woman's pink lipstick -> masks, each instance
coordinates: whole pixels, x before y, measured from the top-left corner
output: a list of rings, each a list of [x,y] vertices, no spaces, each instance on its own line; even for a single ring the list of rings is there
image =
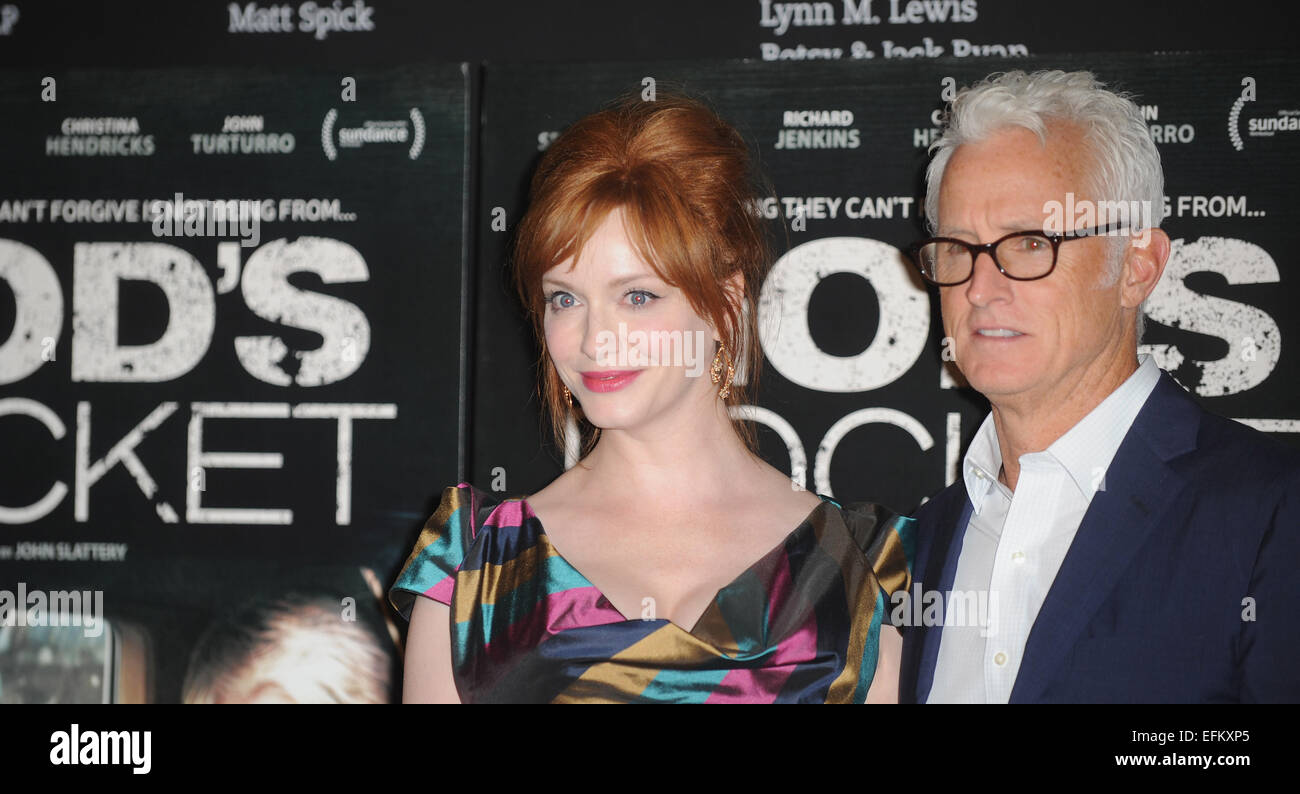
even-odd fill
[[[585,372],[580,373],[586,388],[593,392],[613,392],[623,388],[629,384],[640,374],[640,370],[625,371]]]

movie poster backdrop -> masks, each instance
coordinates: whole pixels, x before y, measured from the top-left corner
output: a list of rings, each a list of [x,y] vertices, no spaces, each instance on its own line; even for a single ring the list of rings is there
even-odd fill
[[[957,88],[1003,68],[1085,68],[1136,96],[1166,166],[1165,223],[1175,248],[1163,282],[1148,303],[1144,347],[1209,409],[1300,444],[1295,337],[1300,331],[1289,252],[1300,240],[1291,187],[1300,173],[1300,108],[1294,55],[1261,53],[935,57],[923,53],[889,58],[447,65],[384,68],[8,71],[0,79],[0,185],[0,600],[45,606],[0,629],[0,701],[181,701],[187,680],[243,681],[248,699],[317,699],[332,674],[231,669],[229,649],[255,635],[272,644],[301,631],[340,670],[351,700],[396,698],[402,625],[380,601],[444,486],[466,479],[501,496],[532,493],[564,469],[565,452],[549,442],[534,390],[538,349],[508,282],[509,240],[526,205],[526,183],[541,153],[566,126],[618,96],[679,89],[706,99],[743,132],[774,189],[757,207],[769,221],[779,257],[760,294],[761,392],[746,413],[759,423],[762,454],[800,485],[839,499],[875,499],[905,512],[956,478],[962,453],[988,409],[948,360],[935,289],[923,285],[900,251],[924,232],[922,177],[941,109]],[[107,629],[58,633],[35,621],[74,604],[85,614],[99,597]]]
[[[86,615],[97,592],[110,630],[93,630],[73,645],[46,635],[34,610],[26,634],[11,628],[0,654],[0,702],[51,699],[176,701],[192,664],[215,676],[280,675],[221,668],[234,635],[212,628],[245,614],[244,630],[271,632],[282,645],[294,630],[326,649],[329,625],[346,632],[366,697],[393,698],[399,637],[381,597],[436,499],[436,484],[454,479],[461,465],[462,339],[470,70],[453,65],[377,70],[276,70],[234,69],[5,73],[0,85],[0,259],[0,588],[72,609],[71,593],[84,593]],[[312,698],[312,665],[300,666],[285,699]],[[206,631],[206,660],[190,659]]]

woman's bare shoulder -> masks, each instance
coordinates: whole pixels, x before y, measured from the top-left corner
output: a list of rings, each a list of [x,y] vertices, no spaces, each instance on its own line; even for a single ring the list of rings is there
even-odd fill
[[[785,512],[802,510],[805,514],[818,506],[823,501],[815,492],[806,489],[791,477],[781,472],[767,463],[762,463],[762,475],[759,481],[753,484],[754,492],[753,501],[771,510]]]
[[[581,483],[585,473],[576,467],[565,471],[545,486],[523,498],[537,512],[551,512],[562,511],[581,505],[583,489]]]

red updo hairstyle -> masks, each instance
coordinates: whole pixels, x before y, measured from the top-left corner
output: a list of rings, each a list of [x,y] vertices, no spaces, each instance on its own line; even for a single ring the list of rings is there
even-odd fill
[[[517,230],[513,255],[515,284],[541,346],[539,392],[558,442],[563,446],[570,409],[545,343],[542,274],[571,257],[575,259],[610,211],[622,208],[629,242],[664,282],[681,290],[698,316],[714,326],[744,383],[734,382],[725,403],[729,406],[749,404],[761,361],[757,331],[757,295],[772,252],[756,204],[760,177],[752,170],[749,148],[740,133],[704,104],[685,96],[661,92],[654,102],[628,97],[569,126],[545,152],[531,182],[529,207]],[[584,422],[577,404],[573,405],[583,436],[581,457],[593,447],[600,431]],[[733,428],[751,451],[757,450],[752,426],[733,420]],[[740,273],[744,295],[728,295],[727,282]]]

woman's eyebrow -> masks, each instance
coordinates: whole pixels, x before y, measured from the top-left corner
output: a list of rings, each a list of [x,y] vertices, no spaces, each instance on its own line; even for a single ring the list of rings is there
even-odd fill
[[[630,283],[641,281],[653,280],[658,282],[663,281],[660,277],[649,271],[645,271],[623,276],[609,281],[606,286],[614,288]],[[554,286],[562,289],[576,291],[576,287],[561,279],[545,276],[541,282],[543,286]]]

